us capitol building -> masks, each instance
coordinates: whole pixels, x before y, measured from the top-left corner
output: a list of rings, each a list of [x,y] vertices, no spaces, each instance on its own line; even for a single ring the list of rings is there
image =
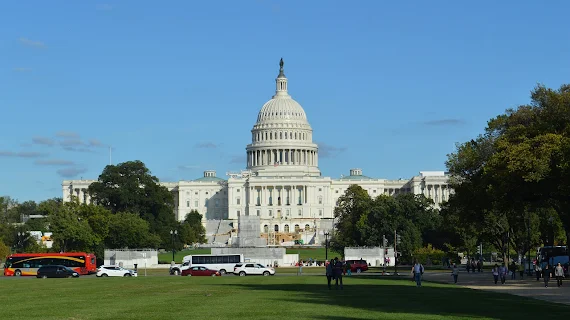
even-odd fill
[[[434,200],[437,208],[453,191],[448,188],[448,177],[444,171],[432,171],[422,172],[408,180],[392,180],[371,178],[364,175],[361,169],[350,169],[350,174],[337,179],[322,176],[319,167],[318,145],[313,142],[313,131],[302,106],[290,96],[288,90],[288,80],[285,76],[281,59],[279,74],[276,79],[276,91],[274,96],[262,106],[251,132],[252,142],[246,146],[246,159],[247,169],[237,173],[227,173],[227,180],[217,176],[214,170],[205,171],[203,177],[190,181],[160,182],[175,195],[175,213],[178,220],[183,220],[192,209],[202,213],[209,243],[216,245],[230,244],[237,235],[239,216],[255,216],[259,224],[259,233],[268,245],[291,244],[296,240],[302,240],[304,244],[318,244],[324,242],[324,233],[332,229],[336,201],[350,185],[358,184],[373,197],[380,195],[396,195],[402,193],[422,194]],[[63,201],[71,201],[72,196],[76,196],[80,202],[89,203],[90,198],[86,191],[89,185],[97,180],[66,180],[62,182]]]

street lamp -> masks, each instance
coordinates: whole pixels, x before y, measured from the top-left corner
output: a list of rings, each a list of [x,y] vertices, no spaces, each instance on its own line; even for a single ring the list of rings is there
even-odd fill
[[[25,235],[25,233],[23,232],[17,232],[18,238],[17,244],[18,248],[16,249],[20,249],[21,248],[23,252],[23,243],[22,239]]]
[[[176,260],[175,259],[175,255],[174,240],[178,233],[177,230],[170,230],[171,237],[172,243],[172,261]]]
[[[328,261],[328,239],[329,233],[327,232],[324,233],[325,237],[325,260]]]

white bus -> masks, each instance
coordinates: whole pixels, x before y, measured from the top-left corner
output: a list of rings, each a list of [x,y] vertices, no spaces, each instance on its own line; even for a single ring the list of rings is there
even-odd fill
[[[227,273],[227,272],[232,273],[234,269],[234,266],[238,263],[244,262],[243,254],[223,254],[219,255],[192,255],[184,256],[183,263],[177,271],[180,275],[182,270],[185,270],[197,266],[201,266],[205,267],[209,269],[219,271],[223,275]]]

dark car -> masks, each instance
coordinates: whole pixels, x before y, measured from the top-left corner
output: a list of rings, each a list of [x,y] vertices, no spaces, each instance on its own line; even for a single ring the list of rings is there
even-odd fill
[[[358,273],[363,272],[368,270],[368,265],[366,260],[348,260],[343,263],[346,264],[347,262],[350,263],[351,272],[355,272]]]
[[[220,274],[218,271],[199,266],[195,266],[197,267],[192,267],[188,269],[182,271],[181,274],[183,276],[220,276]]]
[[[79,273],[65,266],[61,265],[50,265],[46,266],[43,266],[38,269],[36,277],[39,278],[60,278],[79,277]]]

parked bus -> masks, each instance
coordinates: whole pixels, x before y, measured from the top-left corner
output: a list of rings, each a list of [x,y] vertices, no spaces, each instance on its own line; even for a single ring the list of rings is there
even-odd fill
[[[197,266],[201,266],[205,267],[209,269],[219,271],[223,275],[229,271],[230,273],[233,272],[234,267],[236,263],[244,262],[243,254],[223,254],[219,255],[192,255],[184,256],[182,265],[173,267],[170,272],[172,274],[179,275],[184,270]]]
[[[96,262],[96,257],[93,253],[77,252],[70,252],[66,253],[31,253],[13,254],[7,257],[6,260],[4,270],[4,276],[36,276],[38,270],[41,266],[50,265],[61,265],[69,267],[79,274],[84,275],[98,272],[97,271]]]

